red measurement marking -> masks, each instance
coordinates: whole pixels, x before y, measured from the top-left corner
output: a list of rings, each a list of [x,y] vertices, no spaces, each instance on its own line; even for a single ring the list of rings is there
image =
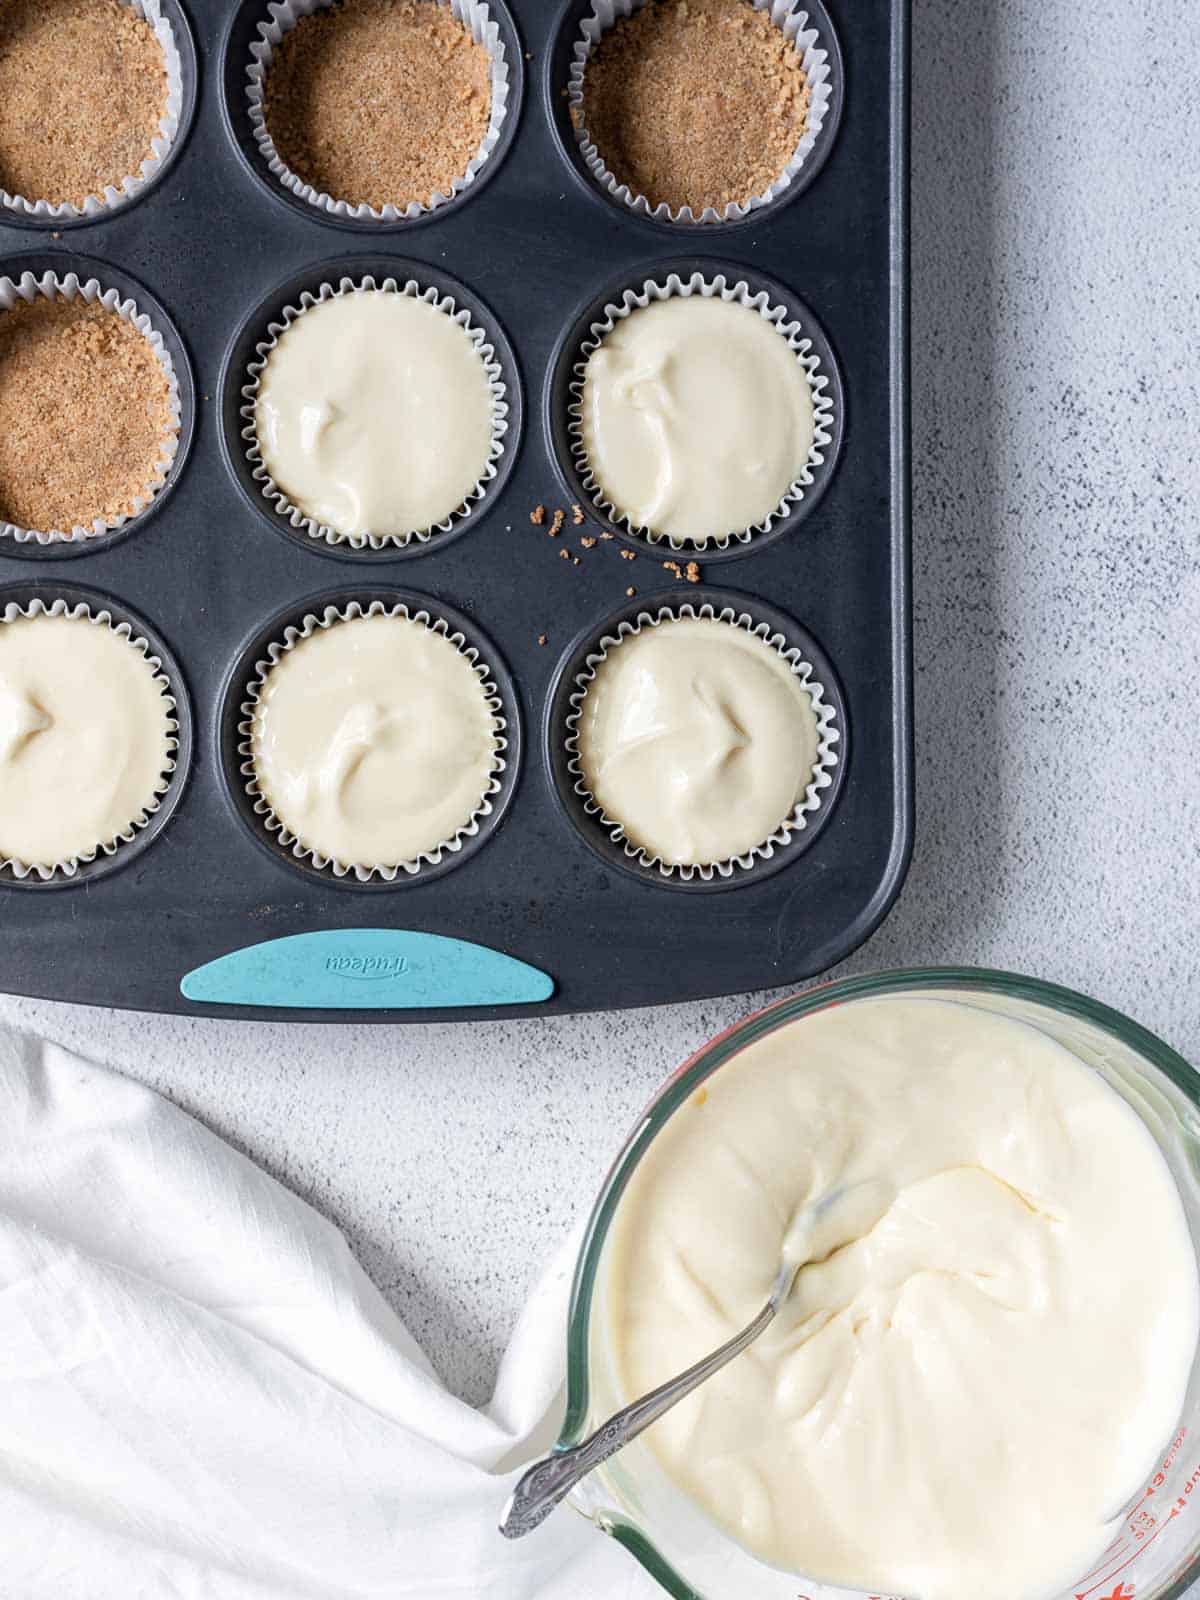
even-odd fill
[[[1169,1512],[1163,1512],[1163,1521],[1146,1510],[1135,1510],[1130,1516],[1124,1530],[1116,1536],[1096,1568],[1084,1575],[1081,1581],[1103,1574],[1098,1583],[1076,1593],[1076,1600],[1084,1600],[1137,1558],[1186,1506],[1185,1496],[1200,1485],[1200,1466],[1182,1486],[1182,1491]],[[1157,1471],[1143,1492],[1142,1502],[1156,1495],[1165,1483],[1166,1473],[1174,1463],[1189,1431],[1184,1427],[1171,1443]],[[1119,1582],[1112,1595],[1102,1596],[1099,1600],[1132,1600],[1132,1587]],[[1129,1535],[1140,1542],[1127,1558],[1114,1567],[1113,1563],[1127,1549]]]
[[[1111,1565],[1127,1547],[1127,1543],[1121,1534],[1107,1547],[1098,1565],[1081,1576],[1081,1582],[1106,1572]]]
[[[1109,1571],[1103,1579],[1092,1587],[1076,1593],[1075,1600],[1084,1600],[1103,1586],[1147,1550],[1168,1524],[1164,1523],[1154,1529],[1153,1533],[1116,1567]],[[1117,1600],[1128,1600],[1125,1596],[1117,1594],[1125,1585],[1119,1584],[1113,1594]],[[1113,1596],[1105,1596],[1101,1600],[1113,1600]]]
[[[1178,1454],[1187,1435],[1188,1431],[1186,1427],[1181,1429],[1179,1433],[1171,1443],[1159,1468],[1145,1490],[1144,1498],[1153,1495],[1165,1483],[1165,1475],[1170,1468]]]

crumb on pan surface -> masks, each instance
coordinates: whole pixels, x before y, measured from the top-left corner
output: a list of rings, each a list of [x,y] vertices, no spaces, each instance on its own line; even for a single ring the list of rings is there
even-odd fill
[[[316,190],[353,205],[406,207],[409,203],[430,204],[434,193],[449,194],[455,180],[464,176],[487,133],[491,106],[490,59],[447,5],[430,0],[339,0],[338,4],[302,17],[275,49],[264,83],[265,123],[279,156],[295,175]]]
[[[164,448],[173,429],[168,382],[160,360],[143,333],[116,313],[94,303],[39,298],[0,312],[0,520],[38,531],[61,531],[131,515],[136,500],[146,496],[162,481]]]
[[[168,88],[165,56],[151,25],[120,0],[4,0],[0,5],[0,187],[27,200],[83,207],[87,199],[140,174],[166,110]]]
[[[650,0],[641,9],[618,21],[599,39],[588,61],[583,82],[582,124],[609,172],[652,206],[689,207],[697,217],[708,206],[720,212],[729,203],[743,204],[764,192],[783,171],[805,132],[811,93],[799,54],[766,12],[754,10],[747,0]]]

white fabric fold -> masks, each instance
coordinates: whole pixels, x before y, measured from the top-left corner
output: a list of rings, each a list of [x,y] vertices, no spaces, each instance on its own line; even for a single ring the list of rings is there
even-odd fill
[[[508,1545],[494,1530],[516,1464],[545,1447],[560,1413],[566,1304],[575,1240],[568,1240],[530,1300],[505,1357],[491,1405],[478,1412],[452,1397],[329,1222],[184,1112],[144,1087],[36,1039],[0,1031],[0,1591],[7,1600],[426,1600],[475,1596],[508,1600],[637,1600],[660,1593],[625,1554],[567,1509],[523,1542]]]

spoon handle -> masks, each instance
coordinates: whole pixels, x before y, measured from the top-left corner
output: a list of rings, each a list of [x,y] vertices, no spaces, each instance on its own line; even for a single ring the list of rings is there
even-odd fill
[[[778,1305],[774,1295],[750,1324],[721,1347],[674,1378],[614,1414],[589,1437],[574,1447],[557,1451],[530,1467],[516,1484],[503,1513],[499,1531],[508,1539],[517,1539],[537,1528],[576,1484],[752,1343],[773,1319]]]

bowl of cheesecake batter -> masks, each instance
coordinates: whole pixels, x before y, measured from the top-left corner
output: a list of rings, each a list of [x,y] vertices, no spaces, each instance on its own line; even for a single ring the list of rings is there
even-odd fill
[[[1136,1600],[1180,1594],[1200,1573],[1200,1124],[1197,1076],[1180,1057],[1128,1019],[1064,989],[1001,974],[938,970],[849,980],[780,1003],[717,1038],[670,1079],[630,1138],[596,1203],[577,1272],[571,1315],[568,1412],[561,1443],[571,1445],[613,1410],[709,1353],[754,1317],[784,1256],[800,1266],[792,1296],[760,1341],[581,1485],[575,1505],[628,1546],[670,1593],[707,1600],[814,1600],[854,1593],[932,1600]]]

